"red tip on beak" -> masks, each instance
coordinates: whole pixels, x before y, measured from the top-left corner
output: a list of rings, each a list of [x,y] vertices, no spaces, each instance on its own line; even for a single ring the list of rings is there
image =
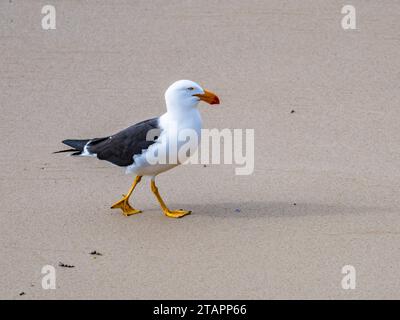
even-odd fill
[[[220,104],[220,100],[219,100],[218,96],[211,92],[206,90],[204,90],[204,94],[197,94],[193,95],[196,96],[200,98],[200,100],[204,101],[212,105],[215,104]]]

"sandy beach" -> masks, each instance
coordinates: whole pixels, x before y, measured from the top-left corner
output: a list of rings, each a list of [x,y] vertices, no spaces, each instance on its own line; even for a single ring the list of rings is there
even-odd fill
[[[400,167],[399,116],[400,96],[400,1],[350,1],[356,9],[357,30],[344,30],[341,25],[343,1],[45,1],[1,0],[0,5],[0,133],[2,137],[0,183],[0,299],[400,299]],[[52,153],[63,148],[61,141],[67,138],[86,138],[106,136],[137,122],[165,113],[164,92],[177,79],[191,79],[218,94],[221,100],[220,106],[199,105],[205,128],[255,129],[255,167],[253,175],[235,176],[235,165],[183,165],[159,176],[157,185],[170,207],[193,210],[193,214],[177,220],[164,217],[151,191],[146,179],[133,194],[132,203],[145,212],[129,217],[109,208],[129,187],[134,177],[107,162]],[[50,2],[56,9],[56,30],[43,30],[41,8]],[[45,264],[56,268],[56,290],[43,290],[41,269]],[[355,267],[357,288],[348,290],[342,288],[342,268],[347,264]]]

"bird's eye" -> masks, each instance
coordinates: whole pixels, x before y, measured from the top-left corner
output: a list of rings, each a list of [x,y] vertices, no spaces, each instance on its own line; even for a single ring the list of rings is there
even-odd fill
[[[190,90],[194,90],[194,88],[192,87],[190,87],[186,89]]]

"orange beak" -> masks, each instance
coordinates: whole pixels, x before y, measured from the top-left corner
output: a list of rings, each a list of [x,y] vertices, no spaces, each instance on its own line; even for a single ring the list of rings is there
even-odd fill
[[[196,96],[200,98],[200,100],[204,101],[212,105],[215,104],[219,104],[220,102],[218,96],[211,92],[206,90],[204,90],[204,94],[194,94],[194,96]]]

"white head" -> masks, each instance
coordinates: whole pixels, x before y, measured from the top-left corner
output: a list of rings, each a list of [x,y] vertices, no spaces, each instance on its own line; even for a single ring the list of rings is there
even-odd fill
[[[166,90],[165,94],[165,98],[168,111],[175,112],[182,112],[196,107],[200,101],[204,101],[210,104],[219,104],[219,98],[213,93],[209,91],[203,89],[201,86],[194,82],[189,80],[180,80],[175,82]]]

